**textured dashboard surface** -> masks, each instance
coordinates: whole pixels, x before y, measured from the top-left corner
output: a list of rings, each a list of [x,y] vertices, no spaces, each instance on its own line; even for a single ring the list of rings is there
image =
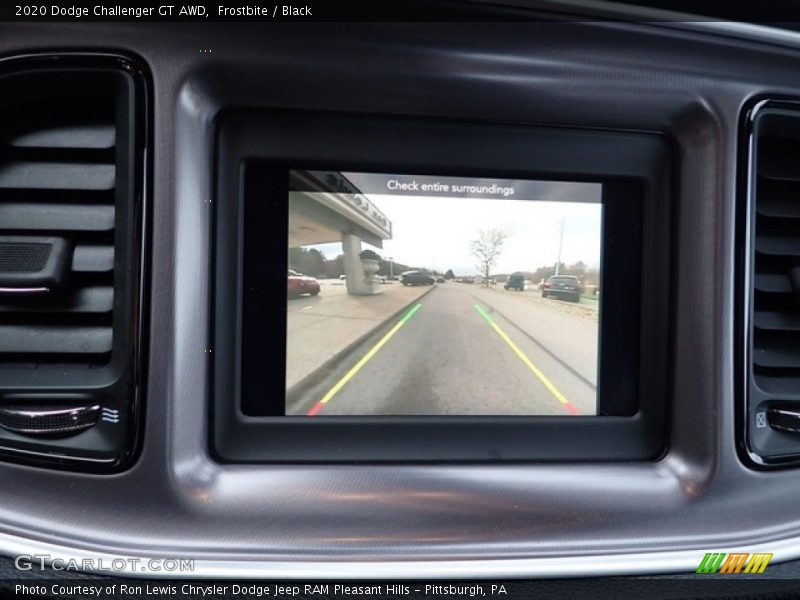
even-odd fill
[[[143,453],[132,470],[108,478],[0,464],[0,548],[6,555],[33,547],[140,556],[188,556],[228,574],[263,575],[282,567],[285,577],[310,572],[353,577],[366,562],[394,563],[397,575],[434,576],[453,572],[455,561],[484,559],[468,567],[469,576],[507,574],[556,575],[569,564],[572,573],[623,573],[633,562],[615,562],[612,556],[644,552],[638,572],[693,570],[706,549],[755,547],[776,553],[775,561],[800,556],[800,523],[796,503],[800,471],[762,472],[747,469],[736,456],[734,422],[734,278],[737,139],[741,107],[754,96],[800,96],[800,50],[663,24],[570,23],[257,25],[0,24],[0,55],[67,49],[108,50],[139,55],[152,70],[154,118],[150,372]],[[225,107],[287,108],[662,131],[674,140],[679,155],[673,327],[670,371],[671,445],[665,458],[655,463],[459,466],[239,466],[215,464],[208,452],[208,339],[210,208],[215,114]],[[353,570],[327,563],[323,561],[351,562]],[[596,557],[576,563],[571,556]]]

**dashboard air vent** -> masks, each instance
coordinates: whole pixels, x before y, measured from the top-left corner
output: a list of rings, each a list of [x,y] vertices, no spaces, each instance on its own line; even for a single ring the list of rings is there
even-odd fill
[[[143,75],[132,62],[117,56],[59,55],[0,61],[0,409],[23,415],[41,426],[25,428],[7,426],[0,419],[0,451],[19,452],[51,462],[118,466],[131,454],[139,403],[137,392],[143,229],[145,113]],[[87,426],[47,428],[55,415],[98,414]]]
[[[116,171],[115,104],[113,96],[100,93],[87,97],[42,95],[36,102],[15,103],[0,110],[0,314],[0,363],[40,369],[108,365],[112,352],[114,297],[114,254],[116,202]],[[59,288],[36,281],[35,275],[43,270],[54,246],[42,237],[62,239],[66,258]],[[13,273],[16,281],[3,281]],[[29,284],[21,273],[30,273]]]
[[[750,446],[760,458],[767,461],[784,460],[800,453],[800,436],[787,432],[783,415],[800,406],[800,105],[785,103],[766,103],[754,112],[752,124],[749,195],[750,286],[749,331],[749,404],[748,421]]]

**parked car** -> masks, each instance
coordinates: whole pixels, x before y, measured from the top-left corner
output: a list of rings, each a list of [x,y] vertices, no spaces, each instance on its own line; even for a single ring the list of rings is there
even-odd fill
[[[303,275],[293,270],[288,270],[287,289],[287,297],[296,297],[305,294],[309,294],[315,296],[320,293],[320,286],[319,281],[315,278]]]
[[[524,291],[525,287],[525,277],[522,273],[516,272],[508,276],[504,286],[504,290],[515,289],[519,291]]]
[[[431,276],[423,271],[415,270],[409,270],[411,271],[406,271],[400,274],[400,282],[404,285],[432,285],[435,283],[435,279]]]
[[[442,276],[440,276],[436,278],[436,282],[439,283],[445,283],[446,281],[446,279]]]
[[[581,284],[576,276],[568,275],[554,275],[547,279],[542,288],[542,298],[550,297],[565,298],[574,302],[579,302],[583,289]]]

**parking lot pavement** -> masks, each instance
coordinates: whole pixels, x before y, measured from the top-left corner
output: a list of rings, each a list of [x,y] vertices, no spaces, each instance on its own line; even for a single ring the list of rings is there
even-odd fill
[[[554,301],[538,305],[522,294],[457,283],[439,284],[402,314],[379,328],[332,367],[326,376],[297,396],[287,408],[288,414],[334,415],[591,415],[596,413],[597,324],[587,307],[584,314],[562,310]]]
[[[321,290],[318,296],[305,296],[289,299],[287,305],[287,369],[286,378],[287,390],[291,390],[320,369],[354,343],[384,323],[422,295],[431,290],[430,286],[404,286],[395,281],[381,286],[382,294],[371,296],[352,296],[347,294],[345,282],[338,280],[320,280]]]

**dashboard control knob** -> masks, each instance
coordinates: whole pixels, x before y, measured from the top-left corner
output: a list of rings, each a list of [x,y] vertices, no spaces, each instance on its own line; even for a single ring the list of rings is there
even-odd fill
[[[793,433],[800,433],[800,404],[797,408],[777,407],[772,407],[767,410],[767,421],[771,428],[781,431]]]
[[[77,433],[96,425],[101,412],[101,407],[97,404],[78,406],[47,407],[15,406],[0,406],[0,426],[10,431],[23,434],[38,435]]]

